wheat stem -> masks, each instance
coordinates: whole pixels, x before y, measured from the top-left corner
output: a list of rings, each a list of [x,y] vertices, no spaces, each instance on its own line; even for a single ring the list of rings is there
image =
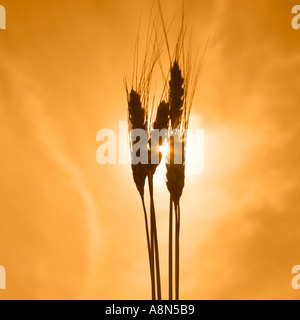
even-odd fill
[[[152,250],[150,242],[149,226],[148,221],[147,213],[145,204],[144,197],[145,196],[141,195],[141,198],[143,206],[145,222],[146,231],[147,243],[148,252],[149,260],[150,272],[151,280],[152,296],[152,300],[156,300],[155,285],[154,265],[154,262],[152,258]]]
[[[169,300],[173,300],[173,202],[171,194],[170,197],[170,201],[169,227]]]
[[[159,253],[158,240],[156,222],[155,208],[154,204],[153,183],[153,175],[149,173],[148,177],[150,196],[150,201],[151,207],[150,205],[151,217],[151,234],[153,246],[152,249],[152,253],[155,258],[156,276],[157,296],[157,300],[161,300],[162,299],[161,290],[161,285],[160,268]]]
[[[179,201],[175,206],[176,226],[175,246],[175,279],[176,287],[175,285],[176,296],[176,300],[179,300],[179,295],[180,271],[180,208]]]

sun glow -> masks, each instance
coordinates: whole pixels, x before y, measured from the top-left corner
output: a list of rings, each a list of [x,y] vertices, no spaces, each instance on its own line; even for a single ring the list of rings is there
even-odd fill
[[[165,184],[166,170],[166,165],[165,165],[168,153],[169,153],[169,147],[166,141],[159,149],[162,154],[162,157],[161,162],[156,171],[156,173],[154,176],[154,181],[155,185],[160,185]]]
[[[197,132],[193,132],[192,130],[188,132],[186,140],[185,157],[186,162],[185,165],[185,170],[186,176],[192,176],[199,175],[203,172],[204,168],[204,129]],[[157,169],[157,171],[154,177],[154,181],[156,185],[164,184],[166,179],[166,162],[169,152],[169,146],[166,141],[160,148],[160,152],[162,153],[162,157],[161,162]]]
[[[164,158],[166,158],[169,152],[169,148],[167,143],[166,142],[159,148],[161,149],[159,149],[162,154]]]

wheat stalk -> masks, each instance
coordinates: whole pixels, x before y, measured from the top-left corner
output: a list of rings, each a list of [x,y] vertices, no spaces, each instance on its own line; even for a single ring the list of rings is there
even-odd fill
[[[184,26],[184,1],[182,11],[182,23],[173,57],[171,57],[169,43],[160,1],[158,0],[160,15],[163,27],[170,64],[168,87],[169,117],[169,131],[170,135],[169,148],[169,163],[166,164],[167,171],[166,176],[166,183],[170,194],[169,229],[169,299],[173,300],[173,206],[174,204],[175,222],[175,297],[179,301],[180,265],[180,226],[181,222],[180,201],[183,191],[185,183],[185,149],[186,139],[185,132],[188,128],[192,104],[198,80],[204,64],[204,57],[207,47],[207,45],[203,55],[200,60],[196,56],[194,68],[192,65],[192,53],[190,47],[187,56],[185,52],[185,44],[186,30]],[[174,139],[180,142],[182,159],[180,164],[175,164],[175,154]]]
[[[149,169],[148,165],[142,164],[131,165],[133,177],[137,189],[140,195],[143,207],[145,223],[147,243],[150,271],[151,281],[152,295],[152,299],[155,300],[156,299],[155,286],[154,263],[151,244],[150,239],[149,230],[148,217],[145,204],[144,196],[144,192],[145,182],[148,175]],[[130,130],[141,129],[146,129],[146,122],[147,116],[145,108],[143,108],[141,100],[141,95],[132,88],[129,94],[127,86],[126,87],[128,103],[128,119],[130,127]],[[133,142],[130,139],[131,146]],[[147,145],[144,147],[147,148]]]
[[[159,253],[156,220],[154,201],[153,182],[153,177],[157,166],[139,163],[135,165],[132,163],[132,168],[133,178],[140,195],[142,201],[144,213],[150,269],[152,294],[152,300],[161,300],[161,285],[160,272]],[[150,87],[153,69],[157,61],[160,50],[153,46],[153,52],[149,59],[149,48],[152,41],[152,34],[149,27],[148,31],[146,49],[141,75],[142,76],[138,77],[138,40],[136,47],[134,61],[134,66],[132,82],[135,83],[136,89],[131,89],[130,94],[126,83],[126,87],[128,103],[128,121],[130,126],[130,130],[141,129],[147,132],[149,137],[149,142],[145,142],[143,149],[149,151],[149,159],[151,155],[151,148],[148,149],[148,144],[151,144],[151,120],[148,124],[149,114],[149,99]],[[148,219],[144,198],[144,193],[145,183],[147,176],[149,185],[150,199],[150,229]],[[162,103],[158,111],[159,119],[163,119],[166,107]],[[157,120],[154,124],[154,128],[162,126],[161,120]],[[131,147],[134,141],[130,140]],[[157,150],[152,150],[154,152],[160,152]]]
[[[173,282],[173,259],[172,255],[173,249],[173,229],[172,206],[172,202],[174,203],[175,211],[175,296],[176,300],[179,300],[179,276],[180,256],[179,258],[180,250],[179,246],[180,226],[180,218],[179,201],[181,197],[184,186],[185,178],[185,168],[184,137],[181,142],[183,151],[182,154],[182,164],[175,164],[175,143],[174,139],[181,139],[180,134],[180,127],[182,123],[182,118],[184,110],[184,80],[177,60],[175,59],[170,71],[169,91],[170,111],[170,131],[175,133],[175,137],[170,140],[169,151],[170,149],[170,163],[166,164],[167,170],[166,176],[167,180],[167,185],[170,195],[170,233],[169,237],[170,239],[169,248],[169,297],[171,301],[173,297],[173,287],[170,283]]]
[[[160,265],[159,252],[158,239],[156,223],[156,219],[154,199],[154,195],[153,178],[156,171],[157,167],[161,161],[162,155],[159,149],[162,145],[166,137],[162,137],[159,142],[152,143],[153,141],[151,137],[151,131],[150,129],[149,150],[149,160],[151,161],[152,157],[158,156],[160,162],[157,164],[150,163],[148,177],[150,197],[151,227],[151,244],[154,249],[154,256],[156,268],[157,292],[157,297],[160,301],[162,296],[161,293]],[[153,125],[153,130],[162,130],[168,128],[168,120],[169,106],[166,102],[162,101],[159,106],[157,110],[156,119]]]
[[[148,139],[143,147],[148,155],[148,164],[131,165],[135,184],[142,200],[145,222],[151,280],[152,300],[161,300],[162,296],[161,290],[160,263],[158,239],[155,209],[153,179],[157,168],[162,159],[160,148],[167,139],[169,143],[169,160],[166,164],[166,185],[170,194],[169,223],[169,299],[173,301],[173,293],[176,300],[179,300],[180,270],[180,230],[181,220],[180,201],[185,184],[185,151],[186,137],[185,132],[188,128],[192,105],[197,83],[204,64],[204,57],[207,47],[206,47],[203,55],[198,62],[198,55],[193,63],[191,48],[190,47],[186,55],[185,48],[186,29],[184,25],[184,16],[182,12],[182,23],[174,53],[172,58],[168,38],[168,34],[164,20],[160,1],[158,0],[163,35],[158,36],[158,27],[157,22],[153,20],[153,28],[148,27],[146,46],[146,51],[140,75],[138,75],[138,40],[135,49],[133,75],[130,93],[126,84],[130,130],[141,129],[147,131]],[[154,67],[158,61],[162,73],[164,86],[162,96],[157,108],[155,108],[155,96],[150,110],[149,105],[150,86]],[[167,76],[165,75],[160,57],[162,53],[163,42],[165,42],[170,63]],[[150,200],[150,227],[148,221],[148,217],[144,197],[145,182],[148,177]],[[177,158],[175,144],[175,140],[178,147],[178,141],[181,148],[181,163],[176,163]],[[164,130],[164,134],[157,142],[153,137],[154,130]],[[152,163],[151,159],[159,159],[158,163]],[[134,142],[131,140],[131,148]],[[150,49],[152,44],[152,54]]]

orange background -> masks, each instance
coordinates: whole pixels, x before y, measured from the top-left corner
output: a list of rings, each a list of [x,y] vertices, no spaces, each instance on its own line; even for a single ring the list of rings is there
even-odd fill
[[[150,297],[150,286],[142,210],[129,166],[118,165],[101,167],[96,161],[96,133],[103,128],[117,129],[119,120],[127,120],[126,99],[123,83],[124,74],[131,74],[133,52],[139,21],[147,21],[152,1],[50,0],[1,0],[7,11],[7,30],[0,30],[0,136],[2,155],[0,159],[0,262],[7,270],[7,291],[0,291],[0,299],[145,299]],[[300,31],[291,29],[292,7],[300,2],[284,0],[219,0],[199,1],[185,0],[186,22],[193,30],[194,47],[203,48],[209,36],[211,37],[206,63],[195,98],[192,117],[193,127],[205,128],[205,170],[201,176],[188,177],[182,200],[181,279],[181,298],[189,299],[300,299],[300,292],[291,289],[292,267],[300,263],[299,249],[300,241],[300,153],[299,148],[300,126],[299,118],[300,50]],[[159,183],[156,187],[156,196],[164,287],[163,294],[167,297],[168,194],[164,185]],[[170,22],[175,14],[180,18],[181,1],[162,1],[166,20]]]

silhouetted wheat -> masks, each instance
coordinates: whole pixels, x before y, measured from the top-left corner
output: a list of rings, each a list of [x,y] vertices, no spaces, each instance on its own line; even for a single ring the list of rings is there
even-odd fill
[[[135,184],[140,194],[143,206],[145,220],[147,241],[151,279],[152,293],[152,300],[156,299],[161,300],[161,285],[160,274],[159,251],[154,201],[153,182],[153,178],[156,168],[148,163],[148,164],[137,163],[139,164],[132,164],[132,171]],[[136,89],[131,89],[130,94],[129,92],[127,82],[126,83],[126,88],[128,100],[128,109],[130,132],[136,129],[141,129],[148,133],[150,143],[151,141],[151,122],[148,129],[148,118],[150,85],[152,76],[153,69],[157,60],[156,48],[154,46],[152,54],[149,58],[149,44],[152,42],[150,34],[148,37],[144,62],[142,68],[141,76],[139,78],[137,65],[138,55],[138,43],[136,49],[134,65],[133,78],[132,82],[135,82]],[[149,191],[150,193],[150,227],[149,229],[148,217],[145,204],[144,193],[145,181],[148,176]],[[151,150],[148,146],[148,141],[147,139],[141,147],[145,152],[149,153],[149,159],[151,154]],[[135,144],[130,134],[130,141],[131,147]]]
[[[161,38],[158,33],[157,21],[153,21],[153,31],[148,30],[146,52],[140,77],[138,77],[138,44],[136,48],[132,84],[135,80],[135,89],[128,90],[126,84],[130,130],[141,129],[147,131],[148,139],[141,148],[148,154],[148,164],[132,164],[133,178],[142,200],[145,220],[152,289],[152,299],[162,299],[161,289],[160,264],[158,238],[156,222],[153,179],[157,168],[162,159],[161,147],[167,140],[169,144],[169,160],[166,164],[166,184],[170,194],[169,227],[169,299],[173,301],[173,292],[176,300],[179,300],[180,268],[180,226],[181,222],[180,201],[185,184],[185,158],[186,132],[188,128],[192,105],[197,83],[203,66],[204,57],[206,50],[200,60],[196,57],[193,64],[191,49],[185,52],[185,42],[186,30],[184,26],[184,16],[182,12],[182,25],[179,34],[174,55],[171,57],[169,41],[160,1],[158,0],[159,9],[163,33]],[[162,72],[164,85],[162,98],[156,108],[154,102],[149,113],[149,103],[150,85],[154,66],[158,62]],[[165,42],[169,58],[168,76],[165,76],[160,56],[163,42]],[[150,229],[144,198],[145,183],[148,176],[150,203]],[[154,130],[160,130],[159,142],[154,138]],[[175,277],[173,277],[173,259],[175,263]],[[158,163],[154,163],[152,159],[158,159]],[[150,49],[152,43],[152,54],[149,55]],[[178,164],[178,152],[181,158]],[[131,146],[135,143],[130,140]],[[175,251],[175,258],[172,257]]]
[[[168,124],[169,110],[169,106],[166,102],[162,101],[158,107],[157,112],[156,119],[152,129],[161,131],[161,130],[165,129],[165,136],[161,137],[160,141],[153,141],[150,132],[149,147],[149,171],[148,176],[150,197],[151,225],[153,226],[152,239],[152,243],[155,247],[156,274],[157,280],[158,299],[161,300],[160,271],[158,239],[156,224],[156,219],[154,199],[153,180],[154,175],[159,164],[161,162],[162,156],[160,148],[164,142],[167,135]],[[152,163],[151,158],[158,158],[160,162],[156,163]]]
[[[169,91],[170,107],[170,131],[176,136],[170,139],[170,143],[169,150],[170,150],[169,163],[166,164],[167,170],[166,176],[167,180],[167,187],[170,193],[170,202],[171,206],[170,213],[170,226],[173,225],[172,201],[174,203],[175,211],[175,298],[179,300],[179,267],[180,261],[179,256],[180,250],[179,246],[180,226],[180,215],[179,202],[183,191],[185,180],[185,152],[184,148],[185,144],[185,137],[181,136],[180,129],[182,123],[182,119],[184,104],[184,80],[177,60],[175,60],[170,71]],[[182,145],[182,158],[179,164],[175,163],[175,139],[179,140]],[[173,282],[173,274],[172,276],[173,269],[172,265],[173,261],[172,259],[173,245],[170,241],[169,253],[170,255],[169,278],[170,276],[169,282]],[[170,285],[169,292],[170,299],[172,300],[172,285]],[[173,240],[173,231],[170,227],[170,240]]]
[[[169,227],[169,299],[173,300],[173,204],[175,211],[175,299],[179,300],[180,260],[180,225],[181,221],[180,206],[180,201],[183,191],[185,183],[185,159],[186,131],[188,128],[192,104],[197,84],[203,65],[204,54],[199,62],[196,57],[193,67],[191,49],[189,48],[188,53],[185,52],[185,39],[186,31],[184,25],[184,7],[182,11],[182,23],[177,42],[174,57],[171,57],[170,48],[161,6],[159,0],[159,9],[165,37],[165,41],[168,52],[170,64],[169,77],[168,83],[169,103],[169,132],[170,136],[169,143],[169,163],[166,164],[167,171],[166,176],[166,183],[170,194]],[[178,158],[181,154],[181,160],[179,164],[174,160]]]
[[[154,301],[156,296],[155,289],[154,264],[152,250],[150,239],[149,231],[149,227],[147,214],[144,197],[144,192],[145,182],[148,175],[149,169],[149,165],[139,163],[131,166],[134,180],[136,186],[141,198],[143,207],[145,223],[146,230],[147,244],[149,260],[151,280],[152,292],[152,298]],[[141,95],[132,88],[130,93],[128,92],[127,85],[126,87],[128,102],[128,112],[130,131],[137,129],[146,129],[146,121],[147,117],[145,108],[143,108],[141,101]],[[132,140],[130,140],[130,144],[133,144]],[[147,149],[147,144],[143,147]]]

